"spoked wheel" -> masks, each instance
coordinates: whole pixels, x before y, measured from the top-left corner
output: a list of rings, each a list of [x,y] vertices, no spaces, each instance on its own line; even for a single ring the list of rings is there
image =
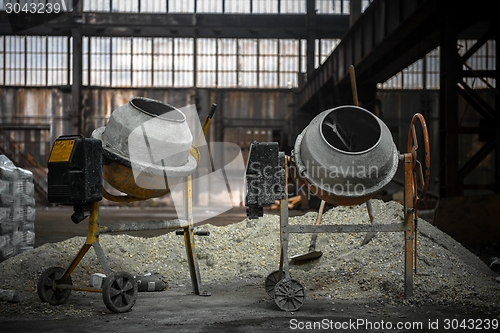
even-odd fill
[[[274,298],[274,293],[275,287],[279,280],[279,271],[273,271],[273,272],[269,274],[265,280],[265,290],[268,295],[272,298]],[[285,276],[285,272],[282,272],[281,277],[282,280]]]
[[[305,290],[301,283],[294,279],[283,279],[276,284],[274,294],[274,300],[276,304],[281,310],[286,311],[295,311],[299,309],[303,304],[305,300]]]
[[[38,295],[42,302],[50,303],[48,304],[53,305],[59,305],[65,303],[69,296],[70,296],[71,290],[67,289],[57,289],[53,282],[57,280],[63,276],[65,269],[60,267],[51,267],[42,274],[38,280],[37,289]],[[63,281],[60,281],[59,284],[72,285],[71,277],[69,277]]]
[[[407,146],[408,152],[412,153],[413,159],[413,177],[412,181],[414,197],[413,196],[414,207],[417,207],[417,203],[425,198],[429,186],[430,174],[430,147],[428,131],[424,117],[420,113],[416,113],[413,117],[410,126],[408,136],[408,144]],[[418,159],[417,152],[419,145],[416,128],[414,127],[418,119],[421,125],[424,144],[424,163],[422,164]],[[420,194],[418,190],[418,185],[420,185]]]
[[[103,285],[102,294],[104,303],[109,310],[116,313],[121,313],[129,311],[133,306],[135,304],[138,290],[137,284],[133,276],[126,272],[114,272],[105,278]]]
[[[423,114],[417,113],[413,116],[408,133],[408,142],[407,147],[408,151],[412,156],[412,175],[409,176],[412,178],[407,180],[405,175],[405,182],[411,181],[411,185],[413,194],[413,201],[412,205],[413,209],[413,218],[416,222],[418,218],[418,203],[425,198],[429,186],[430,176],[430,147],[428,130]],[[419,147],[419,142],[415,125],[418,121],[420,122],[423,139],[424,149],[424,162],[423,164],[419,161],[417,152]],[[413,253],[413,257],[414,273],[417,274],[417,237],[418,233],[416,231],[417,225],[415,222],[414,229],[413,244],[414,248]]]

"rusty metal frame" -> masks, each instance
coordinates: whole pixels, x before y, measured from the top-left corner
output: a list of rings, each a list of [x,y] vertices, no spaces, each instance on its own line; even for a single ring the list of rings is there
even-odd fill
[[[404,297],[409,299],[413,294],[413,274],[415,270],[416,238],[416,227],[415,223],[416,215],[416,210],[414,204],[414,159],[412,153],[400,154],[400,159],[404,162],[405,184],[405,195],[403,213],[404,211],[404,222],[388,224],[369,224],[347,225],[289,225],[288,220],[289,216],[288,211],[288,193],[285,198],[280,200],[280,260],[278,274],[278,280],[282,279],[281,274],[283,271],[286,279],[290,279],[288,256],[288,244],[290,233],[347,233],[356,232],[360,233],[365,232],[404,232],[405,246],[405,268]],[[288,161],[287,156],[284,161]]]
[[[65,289],[90,292],[102,292],[102,288],[97,288],[63,284],[62,282],[69,278],[71,274],[78,265],[90,248],[93,247],[100,263],[103,268],[106,275],[113,273],[111,269],[105,255],[99,242],[99,237],[100,233],[108,233],[134,230],[173,229],[182,228],[188,261],[193,292],[196,295],[209,295],[209,293],[200,291],[201,286],[201,282],[194,242],[192,203],[192,176],[186,176],[183,185],[184,219],[177,219],[160,223],[157,227],[148,222],[144,227],[139,224],[122,224],[111,226],[99,226],[99,202],[95,202],[91,204],[91,211],[88,223],[88,230],[86,240],[80,250],[59,279],[53,281],[54,285],[54,289]],[[137,198],[125,196],[115,196],[110,194],[108,199],[116,198],[121,202],[137,201]]]
[[[200,292],[201,281],[194,241],[193,198],[193,192],[192,175],[183,177],[183,197],[184,219],[178,219],[156,223],[149,223],[151,222],[128,224],[125,223],[112,226],[99,226],[99,202],[95,202],[91,203],[90,215],[88,223],[88,229],[86,241],[78,253],[59,279],[53,281],[53,289],[59,289],[74,290],[92,292],[102,292],[101,288],[86,287],[70,285],[61,283],[70,277],[70,275],[74,270],[92,246],[107,276],[112,273],[111,269],[105,255],[99,242],[99,234],[103,233],[138,230],[175,229],[182,228],[189,267],[193,291],[195,295],[210,296],[209,292]],[[202,126],[202,130],[196,139],[190,150],[190,154],[199,162],[200,154],[199,148],[207,132],[216,108],[218,104],[212,104],[210,111],[205,120]],[[103,197],[111,201],[126,203],[147,200],[128,195],[115,195],[108,192],[103,185],[102,189]]]
[[[278,274],[278,281],[282,279],[283,271],[286,279],[290,279],[288,256],[288,243],[290,233],[338,233],[365,232],[369,233],[384,232],[403,232],[405,253],[404,260],[404,298],[410,298],[413,294],[413,280],[417,265],[417,230],[418,212],[417,208],[418,202],[424,198],[428,188],[430,177],[430,148],[428,132],[425,120],[421,114],[417,113],[412,119],[408,134],[408,153],[400,154],[399,159],[403,162],[404,176],[404,202],[403,207],[404,221],[400,223],[384,224],[376,224],[373,218],[372,204],[367,201],[367,208],[370,224],[344,225],[288,225],[288,193],[286,192],[284,198],[280,200],[280,260]],[[424,143],[424,165],[417,158],[418,143],[415,125],[418,120],[422,127]],[[288,165],[290,157],[284,156],[284,165],[288,182]],[[417,181],[420,176],[421,193],[419,197]]]

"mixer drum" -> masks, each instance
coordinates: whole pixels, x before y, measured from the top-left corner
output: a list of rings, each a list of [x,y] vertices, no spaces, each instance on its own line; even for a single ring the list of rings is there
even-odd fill
[[[95,129],[91,137],[102,140],[104,161],[103,170],[103,178],[114,188],[134,198],[147,199],[164,195],[183,177],[192,174],[197,166],[197,161],[190,153],[193,137],[187,124],[185,115],[179,110],[172,106],[152,99],[140,97],[134,97],[126,104],[113,111],[107,126]]]
[[[363,108],[354,106],[342,106],[324,111],[315,117],[298,137],[292,152],[292,160],[296,166],[291,171],[297,180],[305,183],[310,192],[326,202],[339,205],[355,205],[363,203],[375,196],[379,190],[392,180],[397,170],[399,155],[388,128],[378,117]]]

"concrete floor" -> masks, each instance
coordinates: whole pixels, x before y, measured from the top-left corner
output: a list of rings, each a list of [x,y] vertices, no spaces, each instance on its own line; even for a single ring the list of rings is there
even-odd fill
[[[211,296],[196,296],[188,294],[185,290],[172,290],[154,293],[139,293],[136,303],[130,312],[119,314],[111,313],[105,306],[99,294],[92,293],[71,295],[68,301],[62,306],[85,307],[93,307],[92,311],[95,315],[89,318],[55,318],[45,319],[0,317],[1,332],[121,332],[176,332],[180,333],[209,332],[283,332],[306,331],[307,325],[320,325],[316,331],[409,332],[439,332],[452,331],[467,332],[475,330],[447,330],[445,324],[449,323],[473,320],[479,324],[479,320],[496,318],[490,314],[478,313],[466,313],[460,308],[436,307],[426,307],[414,308],[409,306],[401,307],[354,302],[336,301],[328,298],[308,299],[298,312],[282,312],[267,295],[258,281],[233,281],[226,284],[210,286]],[[396,329],[397,325],[410,325],[402,329]]]
[[[498,313],[483,313],[459,307],[434,306],[430,307],[393,306],[346,301],[339,301],[329,298],[306,298],[305,304],[297,311],[292,313],[281,311],[264,291],[262,279],[256,278],[252,280],[236,280],[224,283],[203,286],[202,290],[210,291],[211,296],[196,296],[191,293],[190,286],[182,286],[171,288],[164,292],[148,293],[139,293],[136,303],[130,312],[119,314],[111,313],[103,303],[101,294],[75,292],[63,306],[72,306],[76,308],[91,307],[93,316],[89,318],[52,318],[8,317],[0,313],[0,332],[181,332],[274,332],[313,331],[304,329],[313,325],[319,325],[318,330],[378,332],[433,332],[453,331],[445,329],[447,321],[461,322],[465,320],[498,319]],[[70,217],[72,210],[68,206],[47,209],[41,208],[37,211],[36,226],[36,246],[49,242],[56,242],[75,236],[85,236],[87,225],[86,221],[76,225],[71,222]],[[130,208],[120,209],[108,207],[101,209],[101,223],[105,224],[129,221],[133,222],[175,218],[175,211],[167,208]],[[245,218],[245,207],[236,208],[217,218],[208,222],[218,225],[238,222]],[[165,232],[164,230],[129,233],[146,237],[155,236]],[[405,325],[423,325],[416,327],[396,329],[398,323]],[[476,331],[472,329],[462,329],[461,332]],[[304,214],[298,211],[291,214]],[[389,322],[393,329],[388,329]]]

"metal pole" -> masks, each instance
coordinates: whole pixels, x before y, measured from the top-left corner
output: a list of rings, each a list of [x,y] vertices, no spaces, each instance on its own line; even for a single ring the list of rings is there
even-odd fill
[[[183,182],[184,218],[187,220],[188,224],[184,229],[184,239],[186,251],[192,284],[193,292],[196,295],[200,295],[200,287],[201,285],[199,269],[196,255],[195,250],[193,228],[192,200],[192,176],[186,176],[184,184]]]
[[[288,157],[285,156],[284,164],[285,174],[285,193],[284,197],[280,201],[280,242],[281,246],[280,259],[280,263],[278,272],[278,276],[281,281],[282,277],[281,274],[284,270],[286,279],[290,279],[289,265],[288,260],[288,241],[289,237],[288,226],[288,190]]]
[[[404,163],[404,178],[405,182],[404,184],[405,188],[404,195],[404,218],[406,226],[404,233],[405,245],[405,278],[404,297],[409,299],[413,294],[413,283],[414,261],[414,244],[415,232],[413,198],[414,193],[413,192],[413,158],[411,153],[407,153],[403,155]]]

